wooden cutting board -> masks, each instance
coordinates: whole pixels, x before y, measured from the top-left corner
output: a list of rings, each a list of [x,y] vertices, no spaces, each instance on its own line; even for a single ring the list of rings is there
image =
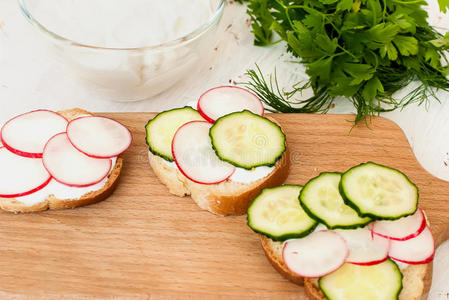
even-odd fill
[[[0,298],[31,298],[35,299],[108,298],[146,299],[185,298],[305,299],[302,288],[283,279],[271,266],[264,256],[257,236],[246,226],[246,217],[220,217],[200,210],[189,197],[181,198],[170,195],[153,173],[147,161],[147,147],[144,140],[144,124],[155,115],[151,113],[111,113],[102,115],[114,118],[128,126],[134,134],[133,146],[124,154],[125,164],[119,186],[113,195],[105,201],[91,206],[69,210],[16,215],[2,211],[0,221]],[[280,122],[286,134],[291,154],[291,168],[287,183],[300,184],[324,171],[343,171],[361,162],[372,161],[403,170],[420,189],[420,205],[427,213],[438,244],[447,238],[449,219],[449,184],[430,175],[417,162],[401,129],[390,120],[374,117],[369,129],[362,124],[351,131],[353,115],[329,115],[279,114],[272,116]]]

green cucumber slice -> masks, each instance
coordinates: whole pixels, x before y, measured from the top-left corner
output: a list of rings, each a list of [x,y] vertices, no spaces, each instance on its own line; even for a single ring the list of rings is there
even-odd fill
[[[212,127],[210,133],[212,144],[219,158],[241,168],[250,169],[260,166],[273,166],[286,150],[285,136],[280,127],[276,124],[268,119],[245,110],[229,114],[218,119]]]
[[[324,172],[312,179],[305,185],[300,194],[300,204],[309,216],[324,224],[330,229],[353,229],[364,226],[370,222],[372,218],[360,217],[356,211],[344,203],[344,201],[339,192],[339,184],[341,177],[341,173]]]
[[[418,201],[418,189],[416,185],[410,181],[408,177],[398,170],[371,162],[361,164],[350,169],[343,174],[339,187],[346,204],[354,208],[361,216],[368,216],[376,219],[395,220],[405,216],[414,214],[417,209]]]
[[[147,123],[145,127],[146,131],[146,142],[149,147],[149,149],[153,154],[161,157],[168,161],[173,162],[174,160],[171,146],[174,135],[179,128],[186,123],[192,121],[204,121],[200,114],[194,109],[188,106],[185,107],[169,110],[160,113]]]
[[[262,234],[276,241],[282,241],[293,238],[300,238],[306,236],[315,229],[317,222],[306,214],[299,204],[298,197],[302,187],[298,185],[283,185],[276,187],[263,189],[261,193],[255,198],[249,207],[247,213],[248,224],[254,231]]]
[[[346,263],[334,272],[319,279],[319,286],[327,299],[332,300],[389,300],[398,299],[402,288],[402,275],[399,268],[392,260],[389,259],[384,262],[376,265],[366,266],[357,265]]]

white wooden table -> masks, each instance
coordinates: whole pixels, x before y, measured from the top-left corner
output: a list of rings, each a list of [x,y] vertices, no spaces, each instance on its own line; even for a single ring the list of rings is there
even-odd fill
[[[244,81],[244,73],[256,63],[260,66],[264,73],[269,74],[276,68],[281,86],[289,86],[305,76],[301,65],[291,63],[291,58],[284,54],[285,45],[281,44],[266,48],[255,47],[248,23],[248,19],[243,6],[233,3],[228,4],[218,32],[220,39],[211,59],[200,74],[187,78],[165,93],[145,101],[125,103],[113,102],[95,95],[73,80],[37,45],[40,38],[22,15],[15,0],[0,0],[0,120],[4,120],[16,114],[37,108],[59,109],[79,107],[92,111],[112,112],[117,111],[159,111],[183,105],[197,98],[203,91],[214,86],[228,84],[230,80]],[[394,112],[383,115],[399,124],[406,134],[418,160],[430,173],[445,180],[449,180],[449,93],[440,93],[441,105],[434,100],[426,107],[411,106],[400,112]],[[449,242],[445,242],[437,251],[434,267],[434,281],[428,299],[449,299]],[[435,0],[430,0],[429,12],[431,24],[443,30],[449,28],[449,16],[440,14]],[[341,98],[331,112],[336,113],[351,113],[353,109],[347,100]]]

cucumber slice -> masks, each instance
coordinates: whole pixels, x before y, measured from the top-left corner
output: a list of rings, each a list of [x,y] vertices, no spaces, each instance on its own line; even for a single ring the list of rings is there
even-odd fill
[[[260,166],[273,166],[282,155],[286,149],[285,136],[280,127],[274,122],[245,110],[229,114],[218,119],[210,130],[210,135],[212,140],[212,144],[219,158],[241,168],[250,169]]]
[[[186,123],[192,121],[205,121],[198,112],[187,105],[186,107],[169,110],[160,113],[147,123],[145,127],[146,131],[146,142],[149,147],[149,149],[153,154],[161,157],[168,161],[173,162],[174,160],[172,153],[172,142],[174,135],[179,128]]]
[[[338,228],[345,229],[353,229],[364,226],[372,220],[366,217],[360,217],[356,211],[345,204],[343,199],[340,194],[338,188],[341,177],[341,173],[324,172],[312,179],[305,185],[300,194],[300,204],[309,216],[324,224],[330,229],[334,229]]]
[[[264,189],[253,201],[249,207],[247,213],[248,224],[254,231],[262,234],[276,241],[282,241],[293,238],[298,238],[306,236],[315,229],[317,222],[309,217],[304,211],[299,204],[298,197],[302,187],[298,185],[283,185],[278,187]]]
[[[418,201],[418,189],[415,184],[410,181],[407,176],[398,170],[371,162],[361,164],[350,169],[342,175],[339,188],[346,204],[352,207],[362,216],[368,216],[376,219],[395,220],[405,216],[414,214],[417,209]]]
[[[398,299],[402,286],[402,275],[399,268],[392,260],[389,259],[384,262],[376,265],[368,266],[361,266],[347,263],[334,272],[319,279],[319,284],[320,288],[325,295],[327,299],[332,300],[387,300]]]

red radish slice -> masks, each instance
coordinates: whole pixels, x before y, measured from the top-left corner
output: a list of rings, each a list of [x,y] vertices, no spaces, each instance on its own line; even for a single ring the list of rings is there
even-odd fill
[[[216,155],[211,143],[209,132],[212,125],[204,121],[192,121],[181,126],[176,132],[172,142],[172,151],[175,162],[181,172],[189,179],[194,182],[202,184],[216,184],[226,180],[234,173],[235,167],[227,163],[220,160]]]
[[[412,264],[422,264],[427,263],[433,260],[435,249],[435,245],[433,237],[430,230],[427,226],[418,236],[408,240],[402,241],[391,240],[391,244],[390,248],[389,255],[392,259],[405,263]]]
[[[9,151],[3,146],[0,150],[0,197],[7,198],[12,198],[29,195],[45,187],[50,182],[51,178],[50,174],[45,169],[41,159],[31,158],[19,156]]]
[[[426,220],[423,213],[421,209],[418,208],[415,214],[393,221],[377,221],[373,223],[373,232],[377,235],[394,240],[407,240],[413,238],[417,236],[425,229],[426,225]]]
[[[200,96],[197,106],[198,111],[204,119],[212,123],[213,123],[220,117],[238,111],[248,110],[254,113],[262,116],[264,112],[263,104],[256,95],[245,89],[233,86],[223,86],[211,89]]]
[[[64,117],[54,112],[47,110],[36,110],[15,117],[7,122],[2,128],[0,133],[0,137],[3,144],[7,149],[16,154],[22,156],[36,158],[41,158],[45,145],[51,137],[58,133],[65,132],[68,122]]]
[[[125,126],[118,122],[109,118],[93,116],[87,116],[85,117],[81,117],[71,121],[67,127],[67,136],[75,148],[89,156],[97,158],[109,158],[118,156],[126,150],[130,145],[132,141],[132,136],[130,132]]]
[[[108,175],[112,165],[111,159],[99,159],[90,157],[83,154],[73,147],[65,133],[61,133],[56,135],[50,139],[44,149],[43,158],[44,165],[48,172],[59,182],[70,186],[81,187],[89,186],[98,183]]]
[[[284,243],[283,254],[283,258],[286,265],[293,273],[303,277],[321,277],[334,271],[340,267],[345,261],[349,253],[345,240],[338,234],[332,231],[317,231],[303,238],[289,240]]]
[[[367,228],[360,228],[353,230],[336,230],[345,240],[349,249],[349,255],[345,262],[360,265],[372,265],[380,263],[386,260],[388,257],[390,242],[388,239],[375,235]]]

